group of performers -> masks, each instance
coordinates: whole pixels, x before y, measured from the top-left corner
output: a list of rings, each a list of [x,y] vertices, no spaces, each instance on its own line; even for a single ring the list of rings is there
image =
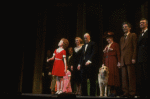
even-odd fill
[[[144,18],[143,17],[140,21],[140,27],[142,31],[138,37],[135,33],[130,33],[131,28],[131,24],[127,22],[122,23],[122,28],[124,33],[124,37],[123,35],[120,40],[120,44],[116,43],[113,39],[114,37],[114,33],[112,32],[107,32],[105,37],[108,44],[104,49],[103,52],[104,53],[103,58],[103,65],[107,66],[109,69],[109,76],[108,85],[110,88],[111,92],[109,96],[113,97],[117,95],[117,87],[121,87],[120,86],[122,82],[122,89],[123,93],[122,97],[134,97],[137,93],[136,89],[137,90],[138,90],[140,97],[144,97],[148,96],[148,91],[144,91],[149,89],[148,88],[148,70],[147,66],[148,52],[148,20]],[[55,87],[55,83],[57,85],[57,89],[56,94],[60,94],[64,92],[74,92],[74,85],[76,85],[76,94],[82,95],[83,96],[87,96],[87,79],[89,79],[90,83],[90,96],[95,96],[96,90],[96,82],[97,74],[96,69],[98,58],[97,54],[98,50],[97,45],[95,42],[91,41],[89,33],[85,33],[84,36],[84,45],[82,40],[80,37],[76,37],[75,40],[76,47],[72,48],[71,46],[68,50],[70,55],[67,58],[66,54],[66,50],[65,50],[68,46],[70,41],[66,40],[68,39],[62,38],[58,44],[59,48],[57,48],[54,52],[52,57],[48,59],[47,58],[47,62],[54,60],[54,62],[52,72],[52,78],[53,76],[51,87],[52,92],[54,92]],[[119,69],[120,68],[122,72],[120,76]],[[122,81],[120,81],[120,77],[121,77]]]

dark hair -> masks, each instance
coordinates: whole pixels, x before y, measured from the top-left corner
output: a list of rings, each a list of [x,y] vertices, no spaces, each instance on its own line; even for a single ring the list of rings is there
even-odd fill
[[[128,22],[124,22],[123,21],[122,26],[125,24],[129,25],[127,26],[131,28],[131,24]]]
[[[148,24],[148,20],[145,18],[141,18],[140,22],[142,20],[146,20],[147,25]]]
[[[71,47],[69,47],[68,50],[70,49],[74,49]]]

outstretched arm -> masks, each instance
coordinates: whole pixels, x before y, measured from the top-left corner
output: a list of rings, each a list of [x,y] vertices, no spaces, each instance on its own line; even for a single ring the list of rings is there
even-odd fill
[[[52,59],[53,61],[55,56],[52,56],[52,58],[47,59],[47,62],[51,61]]]
[[[57,50],[55,50],[52,57],[48,59],[47,58],[47,62],[52,61],[50,60],[54,60],[55,56],[55,51]]]

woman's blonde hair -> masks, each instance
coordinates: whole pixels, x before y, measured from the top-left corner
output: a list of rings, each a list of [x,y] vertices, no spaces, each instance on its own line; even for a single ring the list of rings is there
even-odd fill
[[[63,38],[61,39],[63,42],[63,48],[66,49],[69,45],[69,41],[67,39]]]
[[[79,37],[76,37],[75,40],[78,39],[80,42],[80,44],[83,44],[83,40]]]

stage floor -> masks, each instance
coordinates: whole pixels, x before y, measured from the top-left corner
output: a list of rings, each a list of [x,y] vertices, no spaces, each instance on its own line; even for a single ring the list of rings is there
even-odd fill
[[[21,96],[32,97],[41,97],[45,98],[43,97],[48,98],[58,98],[58,95],[44,94],[36,94],[26,93],[22,93]],[[93,96],[76,96],[76,98],[120,98],[118,97],[107,97]]]

